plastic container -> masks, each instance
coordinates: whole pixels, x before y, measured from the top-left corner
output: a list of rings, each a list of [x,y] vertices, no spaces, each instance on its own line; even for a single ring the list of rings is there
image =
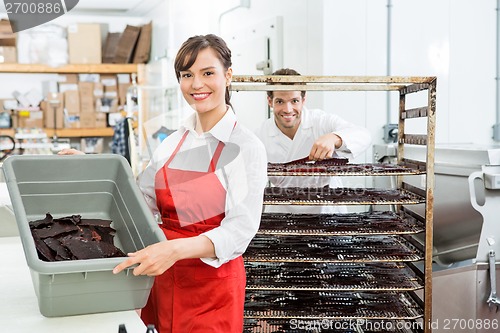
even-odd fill
[[[55,217],[61,217],[79,213],[83,218],[97,218],[113,220],[111,226],[116,229],[115,245],[126,253],[136,251],[166,238],[157,225],[136,184],[129,165],[123,156],[116,155],[80,155],[64,156],[50,155],[48,156],[11,156],[4,161],[3,168],[28,266],[29,266],[41,314],[48,317],[85,314],[142,308],[146,303],[154,278],[145,276],[134,276],[130,268],[114,276],[112,269],[125,259],[118,258],[46,262],[39,259],[29,227],[28,221],[42,219],[48,211]]]

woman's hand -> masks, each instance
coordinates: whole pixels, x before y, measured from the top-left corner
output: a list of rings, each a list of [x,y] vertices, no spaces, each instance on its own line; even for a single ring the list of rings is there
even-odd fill
[[[176,240],[172,240],[170,241],[165,241],[153,244],[141,250],[128,254],[129,258],[114,268],[113,273],[116,274],[128,267],[139,263],[139,265],[133,269],[133,273],[135,276],[140,275],[155,276],[160,275],[173,265],[181,257],[177,254],[178,248]]]
[[[85,153],[81,151],[71,148],[65,148],[58,152],[58,155],[85,155]]]
[[[150,245],[143,249],[132,253],[128,253],[129,258],[114,268],[112,273],[117,274],[126,268],[139,263],[139,265],[132,270],[135,276],[139,275],[156,276],[162,274],[176,262],[181,259],[194,258],[215,257],[215,252],[213,244],[208,237],[201,235],[194,237],[182,238],[164,241]]]

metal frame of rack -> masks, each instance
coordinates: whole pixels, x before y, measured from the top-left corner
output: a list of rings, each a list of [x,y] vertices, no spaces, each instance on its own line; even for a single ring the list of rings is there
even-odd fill
[[[335,91],[399,91],[399,112],[397,154],[397,165],[414,171],[399,170],[392,172],[385,170],[378,172],[368,172],[338,169],[322,170],[320,175],[369,175],[373,176],[390,174],[396,177],[397,190],[409,192],[423,199],[417,202],[380,202],[384,204],[395,205],[396,211],[420,223],[420,228],[413,226],[410,232],[385,231],[380,234],[398,242],[408,244],[408,249],[421,248],[423,256],[423,295],[412,294],[411,300],[401,300],[408,303],[410,312],[416,301],[423,310],[423,332],[427,333],[431,332],[432,312],[432,255],[433,233],[434,163],[436,96],[436,77],[365,76],[257,76],[233,76],[231,91],[265,91],[278,90],[275,86],[279,85],[279,90]],[[348,263],[339,263],[343,260],[322,260],[322,255],[317,258],[299,258],[298,262],[316,259],[317,265],[322,264],[361,265],[383,263],[383,265],[407,265],[415,269],[413,263],[401,262],[401,260],[389,260],[383,258],[379,261],[370,256],[365,260],[359,260]],[[332,225],[323,221],[319,229],[310,231],[310,234],[322,237],[332,235],[339,237],[346,234],[367,237],[380,231],[354,229],[336,233],[331,232]],[[405,158],[405,145],[417,145],[426,146],[426,161],[417,161]],[[406,120],[426,117],[426,134],[405,133]],[[415,108],[406,108],[408,96],[422,91],[427,92],[427,105]],[[418,188],[404,182],[404,177],[425,174],[425,188]],[[296,204],[370,204],[370,202],[354,202],[321,200],[315,203],[305,202],[296,202]],[[249,278],[250,285],[246,288],[250,291],[257,289],[269,289],[265,280],[253,285],[252,271]],[[282,236],[287,235],[286,230],[261,230],[260,235]],[[411,204],[425,203],[425,216],[420,215],[411,210]],[[262,269],[263,265],[271,265],[277,258],[271,261],[267,258],[257,259],[256,270]],[[413,233],[425,233],[425,244],[419,243],[409,235]],[[300,172],[286,174],[296,176],[319,175],[315,173]],[[362,291],[368,291],[377,284],[376,280],[369,283]],[[278,325],[284,314],[277,309],[278,316],[274,320]],[[323,282],[335,281],[335,274],[331,274]],[[247,320],[259,321],[259,317],[246,316]],[[369,248],[357,258],[362,258],[370,252]],[[363,273],[363,267],[353,266],[358,272]],[[293,252],[294,249],[281,248],[280,251]],[[300,288],[308,290],[307,282],[301,281],[304,285]],[[398,329],[397,332],[413,332],[413,330]],[[394,322],[399,320],[397,315],[393,317]],[[269,202],[266,204],[281,204],[276,202]],[[297,236],[301,233],[287,233]],[[340,319],[333,314],[331,318]],[[384,289],[381,283],[378,288]],[[375,314],[374,319],[380,319]],[[246,258],[251,262],[253,258]],[[265,332],[258,330],[254,332]]]

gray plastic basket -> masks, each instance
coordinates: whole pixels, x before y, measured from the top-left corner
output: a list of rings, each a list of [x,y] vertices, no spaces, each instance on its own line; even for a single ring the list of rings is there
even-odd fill
[[[118,258],[46,262],[39,259],[28,222],[44,218],[48,211],[56,218],[79,213],[84,218],[112,219],[112,227],[116,229],[115,245],[126,253],[136,251],[166,238],[156,223],[136,184],[129,165],[121,155],[104,155],[40,156],[13,156],[6,159],[3,168],[28,266],[29,266],[41,314],[50,317],[127,310],[142,308],[146,303],[154,278],[145,276],[134,276],[130,268],[115,276],[111,270],[125,258]]]

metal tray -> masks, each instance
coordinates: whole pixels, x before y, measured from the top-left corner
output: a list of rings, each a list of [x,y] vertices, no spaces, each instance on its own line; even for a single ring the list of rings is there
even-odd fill
[[[387,263],[289,263],[245,262],[247,274],[247,289],[270,290],[289,290],[358,291],[400,291],[417,290],[423,288],[423,281],[408,265],[393,262]]]
[[[423,259],[423,253],[401,236],[353,236],[319,237],[306,236],[301,238],[294,236],[279,236],[257,235],[250,244],[244,256],[246,261],[265,262],[388,262],[411,261],[419,261]]]
[[[398,214],[388,211],[377,211],[373,212],[337,214],[301,214],[279,213],[263,213],[258,234],[281,235],[291,235],[330,236],[354,235],[413,234],[423,232],[425,229],[423,222],[419,221],[415,218],[404,212]]]

